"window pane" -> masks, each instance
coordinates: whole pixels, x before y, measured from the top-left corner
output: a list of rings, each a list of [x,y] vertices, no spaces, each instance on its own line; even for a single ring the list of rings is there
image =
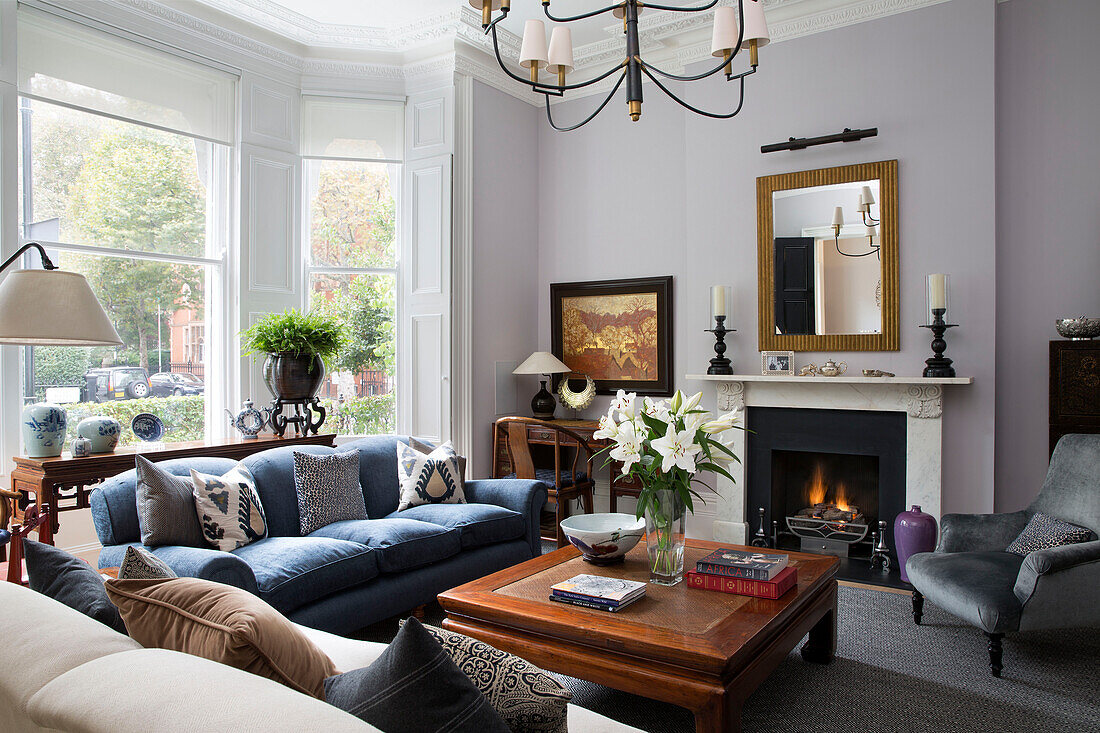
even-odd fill
[[[395,263],[395,192],[398,185],[398,166],[376,163],[307,160],[307,171],[309,179],[311,264],[315,266],[356,267],[393,267]]]
[[[391,275],[338,275],[316,274],[311,277],[311,309],[334,316],[348,327],[349,343],[327,376],[319,394],[329,414],[326,426],[331,425],[340,434],[362,435],[393,432],[395,424],[394,380],[395,368],[395,277]]]
[[[53,251],[49,255],[61,269],[84,273],[124,343],[122,347],[34,347],[25,369],[24,392],[26,402],[45,400],[63,405],[68,412],[69,440],[74,437],[78,421],[93,414],[117,418],[122,425],[122,444],[139,442],[130,429],[130,422],[137,413],[149,412],[159,416],[166,426],[165,442],[202,439],[205,432],[205,353],[189,340],[195,330],[204,333],[209,268]],[[175,382],[171,374],[183,374],[187,382]]]
[[[29,180],[30,197],[24,199],[19,222],[31,224],[26,238],[203,257],[214,248],[207,245],[212,229],[208,222],[217,171],[224,176],[225,166],[215,163],[217,145],[34,100],[22,99],[21,123],[24,142],[29,134],[32,153],[28,171],[21,160],[20,186],[26,188]]]

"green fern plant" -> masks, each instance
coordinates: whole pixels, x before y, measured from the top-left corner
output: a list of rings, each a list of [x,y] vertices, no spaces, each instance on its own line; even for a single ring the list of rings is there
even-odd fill
[[[296,356],[319,356],[329,367],[347,343],[347,335],[339,321],[318,312],[302,313],[294,308],[281,313],[269,314],[241,333],[246,356],[257,353],[272,354],[290,354]]]

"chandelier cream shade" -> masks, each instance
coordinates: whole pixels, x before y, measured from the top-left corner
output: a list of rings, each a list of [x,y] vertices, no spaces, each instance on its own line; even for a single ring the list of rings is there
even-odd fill
[[[122,342],[84,276],[78,273],[56,269],[52,270],[19,270],[11,272],[0,284],[0,344],[82,346],[119,346]]]

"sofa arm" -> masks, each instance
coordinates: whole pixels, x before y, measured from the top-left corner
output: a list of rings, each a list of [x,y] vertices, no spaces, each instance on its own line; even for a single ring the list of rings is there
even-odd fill
[[[1030,517],[1025,511],[1011,513],[991,514],[945,514],[941,521],[941,538],[937,552],[962,552],[1003,551],[1022,530]]]
[[[1042,577],[1051,575],[1089,564],[1096,564],[1097,580],[1100,580],[1100,540],[1055,547],[1029,553],[1021,566],[1013,591],[1021,603],[1027,603],[1034,594]]]
[[[152,553],[165,562],[178,576],[199,578],[234,586],[258,595],[258,588],[255,576],[250,566],[237,556],[227,552],[212,549],[182,546],[162,546],[151,549]],[[117,545],[103,548],[99,560],[99,567],[117,567],[121,563],[128,545]]]
[[[541,554],[540,525],[541,511],[547,500],[548,492],[546,485],[538,481],[522,479],[485,479],[466,481],[464,485],[464,491],[468,502],[497,505],[517,512],[525,516],[527,527],[526,536],[531,546],[532,558]]]

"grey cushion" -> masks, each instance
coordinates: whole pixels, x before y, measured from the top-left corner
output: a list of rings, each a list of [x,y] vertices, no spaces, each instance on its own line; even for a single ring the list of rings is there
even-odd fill
[[[140,454],[135,456],[136,466],[136,493],[139,524],[142,544],[149,546],[175,545],[180,546],[201,547],[205,546],[200,525],[196,514],[191,482],[188,478],[171,474]]]
[[[254,573],[261,598],[284,614],[315,600],[368,581],[378,574],[377,554],[363,544],[321,537],[268,537],[237,549],[232,553],[247,563]]]
[[[134,546],[128,546],[118,572],[118,579],[123,580],[169,579],[178,577],[166,563],[145,549]]]
[[[430,523],[403,518],[387,518],[374,520],[354,520],[333,523],[310,534],[310,538],[330,538],[354,542],[371,547],[377,552],[379,569],[385,573],[398,573],[429,565],[457,554],[461,549],[460,535],[457,529],[451,529]]]
[[[951,552],[1004,551],[1027,523],[1030,514],[1026,510],[1013,513],[993,514],[947,514],[942,517],[939,551]]]
[[[1022,605],[1012,590],[1024,557],[1006,552],[974,552],[942,553],[936,552],[913,555],[906,563],[906,571],[912,585],[934,604],[960,618],[991,633],[999,633],[1018,630]]]
[[[410,619],[378,658],[368,667],[327,678],[324,683],[327,702],[389,733],[455,732],[472,731],[479,733],[509,733],[509,728],[491,706],[488,700],[455,664],[437,641],[414,619]]]
[[[1067,545],[1082,543],[1093,539],[1093,531],[1055,518],[1038,511],[1030,519],[1025,527],[1008,547],[1006,551],[1024,556],[1037,551]]]
[[[294,451],[294,476],[300,520],[300,534],[306,535],[322,527],[337,521],[367,519],[364,497],[359,482],[359,453],[355,450],[327,455],[313,455],[298,451]]]
[[[23,540],[25,557],[30,589],[43,594],[108,626],[120,633],[127,634],[126,628],[117,609],[107,596],[102,576],[87,563],[65,551],[52,546],[29,540]]]
[[[459,531],[462,548],[467,549],[515,539],[523,537],[526,529],[526,518],[517,512],[494,505],[484,504],[427,504],[406,509],[390,515],[390,518],[402,518],[418,520],[449,528],[455,528]]]

